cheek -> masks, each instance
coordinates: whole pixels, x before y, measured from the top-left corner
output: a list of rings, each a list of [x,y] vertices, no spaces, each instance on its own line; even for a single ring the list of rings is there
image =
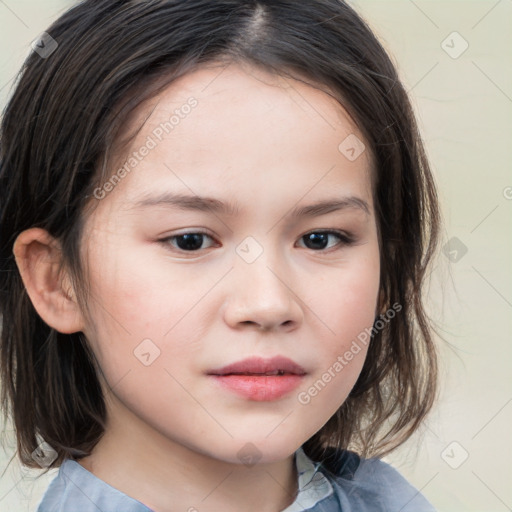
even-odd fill
[[[317,308],[331,335],[329,345],[334,349],[340,349],[350,340],[356,337],[363,330],[373,324],[376,314],[378,301],[380,278],[378,251],[374,250],[367,258],[362,258],[341,269],[335,269],[331,275],[327,275],[315,289],[316,301],[320,304]]]
[[[177,297],[184,293],[184,288],[177,276],[164,272],[160,268],[161,264],[152,260],[150,251],[144,251],[134,246],[127,237],[113,236],[95,240],[91,244],[94,249],[89,255],[90,274],[89,279],[93,301],[90,306],[96,314],[97,325],[123,331],[135,337],[145,336],[151,328],[160,323],[154,319],[161,318],[162,322],[166,320],[169,327],[171,322],[169,305],[171,297]],[[174,300],[173,307],[177,304]]]
[[[311,299],[311,303],[316,300],[314,307],[326,328],[322,329],[323,335],[318,346],[317,352],[320,362],[318,370],[312,377],[309,389],[304,389],[303,400],[299,395],[299,403],[306,405],[314,402],[314,408],[332,413],[343,403],[356,381],[363,366],[368,349],[371,331],[375,319],[379,290],[380,277],[378,251],[374,250],[367,259],[363,258],[343,270],[337,269],[330,278],[323,279]]]
[[[352,275],[350,279],[342,280],[339,288],[330,288],[325,295],[325,321],[330,330],[319,340],[317,352],[319,363],[316,370],[310,377],[304,387],[300,389],[297,398],[298,406],[309,428],[307,435],[312,435],[328,421],[345,401],[356,382],[362,369],[367,354],[371,331],[375,317],[375,309],[378,292],[378,279],[358,279]]]
[[[137,251],[120,237],[116,237],[114,244],[97,243],[94,253],[89,254],[90,273],[89,278],[91,295],[89,300],[88,309],[91,320],[85,333],[92,346],[104,373],[111,384],[116,382],[128,372],[138,372],[148,356],[138,357],[148,353],[152,368],[159,366],[173,368],[173,361],[190,359],[201,349],[201,341],[204,337],[205,313],[201,303],[198,308],[199,299],[207,295],[218,279],[219,272],[203,272],[202,276],[191,266],[174,266],[153,249]],[[152,378],[150,372],[145,372],[147,378]]]

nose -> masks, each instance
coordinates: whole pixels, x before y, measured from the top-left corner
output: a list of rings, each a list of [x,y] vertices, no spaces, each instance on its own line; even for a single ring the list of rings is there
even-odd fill
[[[283,271],[284,265],[277,265],[276,260],[265,257],[265,252],[257,260],[249,264],[239,258],[235,261],[234,268],[230,275],[224,311],[225,322],[231,327],[237,329],[246,328],[260,330],[279,330],[288,332],[295,329],[301,324],[303,317],[303,311],[300,299],[293,289],[293,285],[289,277],[289,272]]]

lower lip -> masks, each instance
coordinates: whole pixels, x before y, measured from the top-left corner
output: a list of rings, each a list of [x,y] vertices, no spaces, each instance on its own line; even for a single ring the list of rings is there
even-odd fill
[[[285,374],[287,375],[275,376],[237,375],[227,375],[223,376],[217,375],[213,376],[222,386],[242,396],[254,401],[271,401],[279,399],[292,391],[298,387],[302,381],[303,376],[292,374]]]

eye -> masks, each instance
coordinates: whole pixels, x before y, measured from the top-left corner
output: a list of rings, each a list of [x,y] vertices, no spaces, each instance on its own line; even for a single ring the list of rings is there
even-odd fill
[[[349,235],[343,232],[330,230],[331,231],[314,231],[302,236],[299,241],[304,241],[304,244],[307,249],[311,249],[317,252],[324,251],[337,246],[341,247],[353,244],[355,240]],[[171,236],[158,241],[179,251],[191,253],[206,249],[214,246],[215,242],[212,236],[204,232],[199,231],[197,232],[189,232]],[[210,244],[204,247],[205,240],[210,240]]]
[[[205,238],[212,240],[214,239],[206,233],[202,232],[189,232],[185,233],[171,236],[161,240],[160,241],[165,244],[168,244],[182,251],[191,252],[198,251],[209,247],[203,247],[203,245]]]
[[[338,246],[344,246],[352,244],[355,240],[345,233],[337,231],[314,231],[302,236],[300,240],[304,240],[306,248],[314,250],[318,252],[327,249]],[[329,241],[334,237],[339,240],[337,244],[330,244]]]

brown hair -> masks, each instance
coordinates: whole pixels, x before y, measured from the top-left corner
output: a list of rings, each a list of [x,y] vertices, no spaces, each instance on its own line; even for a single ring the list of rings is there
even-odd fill
[[[374,194],[380,238],[382,311],[398,303],[403,309],[380,329],[374,329],[362,372],[346,401],[324,427],[303,445],[308,456],[321,461],[327,446],[353,449],[365,456],[386,454],[409,438],[434,404],[437,386],[437,362],[432,329],[422,303],[422,284],[438,242],[439,218],[436,190],[408,97],[386,52],[358,14],[342,0],[185,0],[85,0],[66,12],[47,31],[59,46],[49,55],[29,54],[2,119],[0,146],[0,308],[2,323],[0,347],[1,405],[6,416],[12,415],[17,435],[18,454],[24,465],[38,467],[31,456],[41,436],[59,455],[50,467],[56,467],[67,457],[77,458],[89,454],[104,432],[106,409],[93,356],[82,333],[62,334],[46,325],[36,312],[26,292],[12,253],[14,240],[24,230],[35,226],[45,229],[62,244],[63,263],[71,270],[84,302],[87,290],[79,254],[85,206],[95,187],[107,177],[105,161],[134,108],[161,91],[176,78],[204,64],[214,62],[246,62],[276,74],[326,86],[352,115],[371,149],[375,161]]]

